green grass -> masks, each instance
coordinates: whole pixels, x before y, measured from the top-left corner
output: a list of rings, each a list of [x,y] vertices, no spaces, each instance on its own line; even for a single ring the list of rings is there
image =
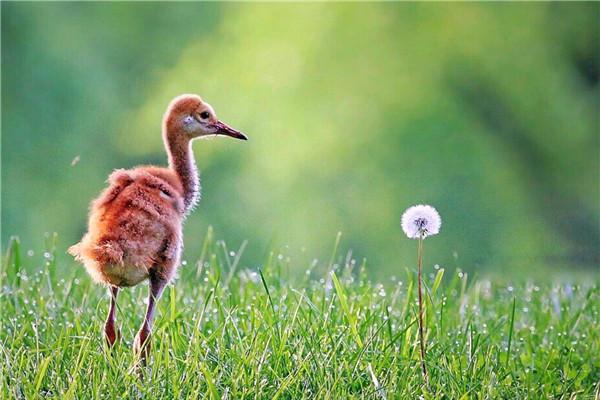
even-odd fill
[[[58,266],[56,252],[65,252],[50,242],[45,256],[24,254],[17,241],[11,243],[0,269],[0,397],[4,399],[37,398],[82,399],[106,398],[185,399],[205,398],[244,399],[340,399],[353,398],[444,399],[598,398],[600,376],[599,297],[598,282],[590,281],[574,284],[472,280],[465,273],[425,267],[427,359],[431,387],[425,387],[420,372],[417,340],[415,271],[398,270],[397,278],[390,277],[383,285],[367,279],[367,265],[335,250],[328,264],[301,266],[276,253],[271,255],[259,271],[242,268],[244,258],[230,252],[208,234],[200,261],[182,266],[179,278],[168,287],[161,299],[153,339],[152,358],[141,381],[134,367],[131,344],[144,312],[145,285],[121,292],[117,319],[124,338],[112,352],[104,347],[101,331],[109,301],[105,289],[91,283],[82,268],[71,262]]]

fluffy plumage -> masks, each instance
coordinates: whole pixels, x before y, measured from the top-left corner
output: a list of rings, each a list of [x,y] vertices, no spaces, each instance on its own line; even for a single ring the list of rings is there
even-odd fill
[[[91,276],[96,281],[120,287],[135,285],[148,277],[151,271],[167,281],[172,277],[178,264],[181,247],[181,233],[184,211],[183,188],[174,172],[166,168],[140,167],[130,170],[115,170],[109,177],[109,186],[91,205],[88,231],[80,243],[70,248],[69,252],[82,262]]]

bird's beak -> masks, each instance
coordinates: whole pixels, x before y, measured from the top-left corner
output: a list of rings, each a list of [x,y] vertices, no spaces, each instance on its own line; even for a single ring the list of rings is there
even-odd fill
[[[213,125],[217,130],[215,134],[229,136],[235,138],[243,140],[248,140],[247,136],[241,132],[231,127],[223,122],[219,120]]]

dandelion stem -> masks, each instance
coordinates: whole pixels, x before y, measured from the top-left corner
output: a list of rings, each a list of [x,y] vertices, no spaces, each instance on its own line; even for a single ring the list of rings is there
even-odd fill
[[[423,312],[422,283],[422,269],[423,247],[423,233],[421,232],[418,242],[418,289],[419,311],[419,331],[420,353],[422,371],[425,382],[427,386],[429,385],[428,376],[425,361],[425,340],[424,335]]]

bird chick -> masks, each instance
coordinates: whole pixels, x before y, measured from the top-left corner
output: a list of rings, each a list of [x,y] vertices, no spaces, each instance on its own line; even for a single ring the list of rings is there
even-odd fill
[[[104,330],[107,343],[112,346],[121,335],[115,325],[117,295],[120,288],[134,286],[145,280],[149,279],[149,293],[148,304],[144,320],[134,342],[134,350],[145,359],[149,349],[149,336],[152,329],[156,304],[169,280],[173,277],[178,266],[183,245],[182,226],[185,218],[197,203],[200,189],[198,172],[191,147],[193,139],[213,135],[223,135],[247,141],[245,135],[217,119],[214,109],[197,95],[180,95],[171,101],[163,118],[162,135],[168,158],[168,167],[142,166],[128,170],[117,169],[108,177],[108,187],[91,203],[89,216],[88,231],[79,243],[69,247],[69,253],[82,263],[93,280],[108,286],[111,297],[111,302]]]

